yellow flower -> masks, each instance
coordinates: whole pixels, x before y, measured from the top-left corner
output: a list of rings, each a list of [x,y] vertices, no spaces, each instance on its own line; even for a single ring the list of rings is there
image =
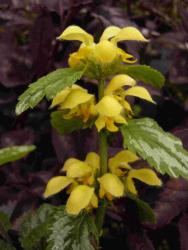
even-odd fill
[[[98,198],[94,192],[94,188],[89,185],[93,185],[95,181],[95,177],[96,173],[99,168],[100,160],[98,155],[94,152],[89,152],[86,157],[85,161],[81,161],[75,158],[70,158],[66,160],[62,170],[66,173],[66,176],[58,176],[51,178],[48,182],[43,196],[46,198],[53,195],[58,193],[68,187],[67,194],[71,194],[70,195],[67,201],[66,208],[68,213],[77,215],[82,209],[89,209],[98,207]]]
[[[129,76],[125,74],[119,74],[112,78],[111,80],[105,89],[105,95],[110,95],[114,97],[115,97],[128,113],[133,114],[130,104],[124,99],[128,96],[135,96],[153,103],[155,103],[152,98],[148,91],[144,87],[138,86],[134,86],[136,85],[136,81],[132,78]],[[125,90],[125,89],[122,88],[125,86],[129,86],[129,88]]]
[[[84,185],[80,185],[75,188],[74,188],[69,197],[66,204],[66,209],[69,214],[76,215],[80,213],[82,209],[88,209],[92,207],[97,208],[98,206],[98,199],[94,192],[94,188]]]
[[[79,214],[81,210],[85,208],[88,209],[94,207],[94,208],[98,207],[98,199],[94,192],[94,188],[86,185],[78,185],[72,189],[69,197],[66,204],[66,209],[69,214],[73,214],[74,215]],[[52,178],[48,183],[44,194],[44,198],[46,198],[59,192],[71,184],[72,180],[67,177],[63,176],[59,176]]]
[[[133,179],[137,179],[149,185],[154,186],[161,186],[162,184],[162,182],[161,181],[153,170],[145,168],[141,168],[143,169],[131,169],[128,174],[126,180],[126,187],[127,191],[128,191],[136,195],[137,195],[137,191],[135,186],[134,181]]]
[[[95,123],[96,126],[98,131],[99,131],[105,127],[106,127],[108,131],[114,132],[118,131],[118,127],[114,123],[125,124],[126,122],[125,118],[121,115],[123,108],[115,98],[111,96],[104,96],[98,103],[95,107],[98,114],[99,115]]]
[[[125,41],[132,40],[145,42],[148,41],[140,32],[139,30],[134,27],[126,27],[121,29],[115,26],[110,26],[105,29],[100,39],[99,43],[95,44],[92,36],[78,26],[72,25],[65,29],[62,34],[57,38],[60,40],[77,40],[81,42],[81,45],[77,52],[72,53],[69,58],[69,65],[74,68],[86,63],[89,61],[93,61],[99,64],[107,64],[111,63],[115,60],[119,59],[124,62],[132,63],[136,61],[133,60],[133,56],[126,53],[122,49],[118,48],[117,43],[121,41]]]
[[[137,161],[140,158],[130,151],[126,150],[121,150],[123,151],[118,152],[115,156],[109,159],[108,164],[109,168],[112,173],[118,175],[116,176],[121,176],[125,175],[125,173],[129,171],[132,168],[129,165],[129,163]]]
[[[123,150],[119,152],[116,155],[109,159],[108,164],[111,173],[120,177],[125,181],[125,187],[126,191],[130,192],[136,195],[137,191],[134,182],[134,178],[139,180],[149,185],[156,186],[161,186],[162,182],[161,181],[153,170],[145,168],[139,169],[134,169],[128,164],[136,161],[140,158],[130,151],[126,150]]]
[[[105,196],[110,200],[111,200],[115,197],[122,197],[124,194],[124,186],[120,179],[114,174],[110,173],[107,173],[102,176],[103,177],[98,178],[98,180],[100,184],[99,196],[100,198],[104,198]]]
[[[94,152],[89,152],[86,156],[85,161],[81,161],[75,158],[70,158],[67,160],[66,161],[62,169],[62,171],[65,171],[67,176],[67,177],[76,179],[76,180],[85,184],[91,185],[94,183],[97,170],[99,170],[100,166],[100,162],[99,155]]]
[[[79,117],[84,121],[82,122],[87,122],[90,117],[91,116],[95,114],[94,111],[94,102],[95,98],[94,95],[87,93],[87,90],[75,84],[71,87],[68,87],[63,90],[56,95],[53,100],[52,103],[51,107],[53,107],[57,105],[59,105],[59,109],[62,110],[68,111],[69,112],[65,114],[62,116],[66,119],[70,119],[75,117]]]
[[[92,174],[92,169],[88,164],[84,162],[73,158],[71,158],[66,161],[63,170],[66,172],[66,176],[70,178],[75,178],[82,179],[86,177],[90,176],[91,172]],[[72,160],[74,159],[74,161]]]

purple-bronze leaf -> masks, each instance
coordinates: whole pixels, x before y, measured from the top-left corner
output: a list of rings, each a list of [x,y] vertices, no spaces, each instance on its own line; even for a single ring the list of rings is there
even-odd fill
[[[188,214],[183,214],[178,223],[178,225],[180,236],[180,240],[181,250],[187,250],[188,244],[188,236],[187,238],[188,234]]]
[[[156,224],[151,227],[156,228],[160,228],[166,225],[171,222],[171,220],[180,214],[181,212],[186,210],[188,206],[188,181],[178,178],[180,179],[172,179],[167,182],[164,187],[164,189],[159,195],[159,197],[155,204],[154,211],[154,212],[156,216]]]

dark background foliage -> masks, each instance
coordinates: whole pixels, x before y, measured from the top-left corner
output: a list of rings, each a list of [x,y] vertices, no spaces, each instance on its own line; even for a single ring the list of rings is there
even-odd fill
[[[60,137],[50,124],[48,104],[44,99],[37,108],[26,112],[17,118],[14,111],[17,98],[27,87],[29,83],[59,67],[66,66],[67,59],[70,52],[76,49],[77,44],[68,42],[60,43],[55,39],[69,24],[76,24],[98,37],[106,26],[115,25],[122,27],[132,25],[137,27],[150,39],[150,43],[144,46],[133,42],[127,43],[127,50],[138,58],[140,63],[149,65],[161,71],[166,77],[165,87],[159,91],[148,87],[157,103],[156,107],[149,105],[144,102],[136,102],[136,106],[140,116],[148,116],[154,118],[167,131],[171,131],[183,141],[184,147],[188,149],[188,26],[188,0],[137,0],[133,1],[127,0],[112,1],[88,0],[30,0],[26,1],[12,0],[0,0],[0,107],[0,148],[13,145],[37,144],[37,150],[23,160],[5,166],[0,169],[0,210],[10,214],[13,225],[10,236],[18,245],[17,236],[19,228],[23,215],[29,211],[33,211],[43,203],[42,194],[47,180],[58,172],[65,159],[70,156],[77,156],[83,158],[87,150],[97,150],[96,132],[87,130]],[[120,200],[117,204],[118,209],[112,209],[108,211],[105,227],[105,236],[102,241],[104,249],[164,250],[175,249],[188,250],[188,244],[188,183],[182,179],[170,179],[164,175],[164,187],[159,191],[141,188],[140,195],[144,200],[149,202],[154,209],[157,221],[155,225],[148,223],[140,223],[133,203],[128,199]],[[56,206],[64,201],[61,193],[49,201]],[[95,91],[95,87],[90,83],[81,83]],[[119,143],[115,142],[113,146],[118,147]],[[139,163],[145,166],[144,162]]]

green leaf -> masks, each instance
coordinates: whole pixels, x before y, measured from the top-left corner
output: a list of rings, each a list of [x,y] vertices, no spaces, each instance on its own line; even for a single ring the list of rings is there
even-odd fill
[[[41,78],[40,78],[35,82],[29,85],[28,89],[18,98],[19,101],[16,106],[16,114],[19,115],[23,112],[30,108],[34,108],[46,95],[47,99],[51,99],[60,91],[66,87],[72,85],[83,76],[83,71],[80,71],[69,68],[61,68],[63,69],[58,69]]]
[[[168,173],[167,174],[173,177],[177,177],[181,176],[188,179],[188,152],[184,149],[180,140],[171,134],[164,131],[153,119],[147,118],[141,119],[134,119],[129,121],[128,125],[124,125],[120,128],[124,141],[124,147],[136,153],[145,160],[159,172],[162,174]]]
[[[118,73],[121,74],[126,74],[138,81],[142,81],[142,82],[150,84],[155,87],[160,88],[164,85],[165,79],[163,75],[157,70],[145,65],[133,65],[129,66],[120,66],[119,70],[118,68]]]
[[[13,246],[0,239],[0,249],[3,250],[15,250],[17,249]]]
[[[83,128],[83,122],[81,120],[77,119],[64,119],[62,116],[62,112],[60,111],[56,111],[51,113],[51,123],[52,125],[61,135],[68,134],[76,130],[79,130]]]
[[[22,246],[25,250],[36,250],[34,249],[46,250],[47,244],[47,240],[50,234],[50,230],[49,230],[51,226],[53,221],[53,217],[56,212],[58,208],[54,206],[46,204],[44,204],[34,213],[36,214],[31,214],[31,213],[26,216],[23,221],[20,230],[20,239],[19,239]]]
[[[37,148],[33,145],[27,145],[23,146],[16,146],[8,147],[1,149],[0,150],[0,165],[2,165],[6,163],[18,160],[24,157],[29,153],[36,149]]]
[[[68,215],[65,211],[60,211],[56,214],[55,218],[56,220],[51,229],[53,231],[52,232],[49,239],[49,244],[47,250],[94,250],[99,248],[97,248],[98,242],[98,236],[96,226],[93,219],[89,214],[83,213],[77,216],[72,216]]]
[[[5,232],[6,232],[11,228],[11,224],[9,218],[9,216],[5,213],[1,211],[0,212],[0,220],[1,228],[2,226]],[[1,234],[1,229],[0,232]]]
[[[154,224],[155,222],[156,224],[156,219],[154,213],[152,209],[149,205],[148,203],[144,202],[144,201],[139,199],[138,197],[134,195],[129,193],[128,196],[131,199],[135,202],[137,207],[138,211],[139,218],[141,222],[145,222],[148,221]]]

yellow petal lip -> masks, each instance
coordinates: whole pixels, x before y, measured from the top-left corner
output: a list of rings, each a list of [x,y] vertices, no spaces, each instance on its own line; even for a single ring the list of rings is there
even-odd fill
[[[105,118],[102,116],[100,116],[96,119],[95,124],[98,131],[99,133],[105,126]]]
[[[98,180],[103,190],[105,190],[105,192],[110,194],[111,195],[115,197],[119,197],[123,196],[124,192],[124,186],[123,184],[117,176],[111,173],[107,173],[102,176],[103,177],[98,178]]]
[[[125,52],[125,51],[119,48],[118,49],[118,53],[120,56],[123,62],[125,62],[131,64],[135,63],[137,60],[138,59],[134,58],[134,56]]]
[[[105,95],[108,95],[112,93],[116,90],[119,89],[124,86],[134,86],[136,83],[136,81],[132,78],[129,76],[125,74],[121,74],[117,75],[111,79],[111,80],[107,86],[105,90]]]
[[[130,88],[129,89],[125,91],[125,96],[133,96],[138,97],[142,99],[146,100],[155,104],[155,103],[148,91],[143,87],[137,86]]]
[[[126,27],[122,29],[121,29],[119,33],[113,38],[110,40],[114,43],[117,44],[117,42],[122,41],[126,41],[130,40],[135,41],[148,42],[149,40],[145,38],[142,34],[137,28],[133,27]]]
[[[131,169],[127,177],[126,183],[126,187],[128,191],[136,195],[137,195],[137,191],[134,182],[134,178],[139,180],[149,185],[154,186],[161,186],[162,184],[162,182],[161,181],[153,170],[145,168],[141,169]]]
[[[72,183],[72,179],[69,178],[64,176],[57,176],[52,178],[51,178],[47,184],[44,194],[43,193],[44,198],[46,198],[59,192],[65,188]]]
[[[117,35],[121,29],[119,27],[115,26],[110,26],[106,28],[102,34],[101,39],[100,37],[100,41],[107,40]]]
[[[123,108],[115,98],[111,96],[104,96],[99,102],[96,106],[96,109],[99,114],[105,116],[113,117],[119,115],[121,112]]]
[[[153,170],[145,168],[141,169],[134,169],[130,170],[129,177],[131,178],[135,178],[149,185],[156,186],[161,186],[162,184],[162,182],[161,181]]]
[[[87,45],[91,45],[93,42],[93,36],[88,33],[78,26],[74,25],[67,27],[59,37],[56,38],[59,40],[76,40],[80,41],[85,44]]]
[[[69,197],[67,201],[66,208],[67,212],[70,214],[74,215],[78,215],[81,211],[82,210],[87,207],[90,203],[93,197],[94,192],[94,188],[84,185],[80,185],[75,188],[74,188]]]
[[[90,94],[89,94],[85,91],[81,89],[76,89],[72,90],[61,105],[61,109],[72,109],[74,108],[80,104],[84,103],[92,99],[93,97],[94,99],[94,95]]]
[[[116,119],[111,119],[107,118],[106,121],[106,127],[108,131],[113,132],[117,132],[118,131],[118,127],[114,124],[115,120]]]

